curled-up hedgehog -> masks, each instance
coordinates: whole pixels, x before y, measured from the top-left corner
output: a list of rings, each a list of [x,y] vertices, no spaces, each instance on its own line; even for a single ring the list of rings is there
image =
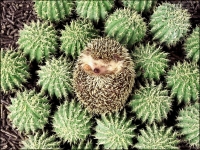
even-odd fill
[[[73,86],[78,99],[90,113],[96,114],[112,112],[118,111],[122,109],[128,97],[132,90],[135,81],[135,77],[134,64],[126,48],[122,46],[116,41],[112,40],[108,38],[100,38],[92,40],[85,48],[81,53],[77,60],[73,74]]]

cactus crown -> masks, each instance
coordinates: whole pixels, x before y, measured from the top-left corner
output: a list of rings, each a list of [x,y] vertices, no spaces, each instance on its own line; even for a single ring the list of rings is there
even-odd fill
[[[43,97],[38,94],[35,93],[35,90],[28,91],[26,90],[23,92],[17,92],[17,96],[15,98],[11,98],[11,100],[12,104],[8,107],[8,109],[10,112],[9,116],[7,117],[11,120],[14,127],[18,127],[17,128],[20,132],[25,131],[27,133],[34,132],[38,129],[43,129],[45,124],[47,123],[49,115],[50,106],[46,97]]]
[[[53,57],[52,59],[46,61],[46,63],[44,66],[40,66],[40,70],[37,71],[39,78],[37,84],[42,86],[41,92],[48,91],[49,95],[51,96],[55,95],[58,98],[67,97],[68,95],[68,93],[72,91],[72,85],[71,80],[72,76],[71,69],[71,63],[67,62],[66,58],[65,58],[62,56],[58,58],[59,59]]]
[[[21,88],[23,87],[22,83],[26,82],[30,75],[28,71],[28,65],[26,61],[26,59],[21,53],[13,51],[12,49],[10,50],[5,50],[1,49],[1,58],[0,62],[1,76],[1,90],[4,92],[12,91],[16,91],[16,87]]]
[[[23,52],[27,55],[29,55],[31,60],[36,59],[37,62],[39,62],[44,58],[48,58],[50,54],[55,52],[57,47],[58,47],[56,31],[51,23],[51,25],[48,25],[48,22],[40,22],[39,20],[36,22],[31,21],[30,25],[24,25],[24,29],[20,30],[19,34],[19,38],[17,42],[19,44],[19,48],[23,50]]]

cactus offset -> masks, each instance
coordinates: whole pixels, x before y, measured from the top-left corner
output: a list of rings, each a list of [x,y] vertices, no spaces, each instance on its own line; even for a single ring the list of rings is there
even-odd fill
[[[23,86],[22,82],[23,83],[27,82],[27,80],[30,76],[29,72],[28,71],[29,67],[27,63],[26,59],[21,53],[13,51],[12,49],[5,50],[1,49],[1,58],[0,62],[1,76],[1,91],[3,91],[5,93],[9,91],[13,91],[12,92],[16,91],[16,88],[22,88]]]

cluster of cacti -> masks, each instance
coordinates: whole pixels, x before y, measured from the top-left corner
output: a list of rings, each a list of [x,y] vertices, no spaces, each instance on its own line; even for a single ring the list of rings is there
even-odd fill
[[[184,44],[184,48],[186,52],[186,57],[189,58],[194,62],[199,62],[200,46],[200,26],[197,26],[187,38]]]
[[[72,20],[70,25],[66,25],[65,28],[65,30],[62,30],[61,33],[62,34],[60,38],[61,42],[61,50],[62,50],[67,54],[65,55],[70,55],[74,58],[80,54],[81,50],[83,50],[87,43],[90,42],[91,39],[98,37],[98,32],[94,27],[92,23],[86,20],[82,20],[80,19],[78,20]]]
[[[16,91],[16,88],[22,88],[23,86],[22,82],[23,83],[27,82],[27,80],[30,76],[30,75],[28,71],[29,67],[27,63],[26,59],[20,52],[16,52],[12,49],[9,49],[5,50],[1,49],[0,70],[1,68],[1,91],[5,92],[5,93],[9,91]]]
[[[37,14],[39,18],[46,20],[58,22],[63,20],[67,17],[69,17],[72,11],[73,7],[73,0],[55,0],[57,1],[51,0],[35,0],[34,7]]]
[[[166,77],[167,85],[170,89],[171,87],[171,93],[172,95],[177,97],[178,101],[178,103],[184,102],[188,104],[189,103],[192,101],[197,101],[199,98],[199,92],[200,88],[199,79],[199,72],[200,74],[199,67],[194,63],[189,63],[185,61],[182,63],[178,62],[177,64],[173,66],[171,70],[169,70]]]
[[[140,13],[144,12],[148,12],[156,5],[157,1],[158,0],[122,0],[123,5],[128,8],[131,9],[135,10]]]
[[[131,147],[132,145],[132,140],[135,135],[134,131],[136,128],[136,126],[132,124],[132,119],[128,118],[127,117],[126,111],[125,110],[121,113],[114,113],[102,114],[100,119],[96,119],[97,125],[95,128],[96,133],[95,133],[94,137],[98,140],[98,144],[103,145],[104,148],[107,149],[128,149],[130,145]]]
[[[190,27],[190,23],[189,18],[190,20],[190,15],[186,9],[182,9],[182,6],[178,4],[162,3],[161,5],[157,7],[152,15],[151,15],[149,24],[151,28],[151,30],[150,30],[153,35],[153,39],[157,39],[160,43],[163,43],[169,47],[172,46],[176,45],[180,40],[181,38],[185,37]]]
[[[180,111],[177,119],[178,121],[177,126],[181,128],[180,130],[181,130],[180,132],[183,136],[186,141],[192,146],[197,146],[195,147],[200,148],[200,143],[199,145],[200,137],[200,129],[199,125],[200,111],[199,113],[200,106],[199,102],[194,103],[196,104],[191,104],[187,106]]]
[[[132,54],[135,65],[136,71],[138,75],[142,74],[144,77],[152,80],[153,79],[159,80],[161,75],[162,75],[167,72],[165,71],[168,66],[168,64],[167,53],[163,52],[161,46],[157,46],[156,43],[151,44],[151,46],[149,42],[146,45],[140,44],[138,47],[134,48]]]
[[[43,133],[37,132],[33,135],[28,135],[28,137],[24,140],[22,141],[23,147],[20,149],[59,149],[60,147],[60,142],[58,141],[56,141],[56,139],[55,135],[48,136],[48,133],[44,132]]]
[[[137,42],[141,41],[144,37],[146,33],[147,27],[145,22],[141,15],[136,12],[136,11],[128,9],[117,9],[114,13],[109,16],[105,23],[105,32],[108,37],[111,37],[115,39],[122,44],[123,44],[129,48],[131,47]]]
[[[76,0],[76,6],[77,4],[76,11],[77,13],[80,17],[89,19],[90,20],[97,22],[102,21],[104,21],[108,14],[114,6],[114,1],[112,0],[104,1],[106,0],[90,0],[84,1],[80,0]]]
[[[72,85],[71,81],[72,75],[71,69],[72,65],[65,57],[61,56],[62,57],[56,58],[54,57],[46,61],[46,63],[44,66],[40,66],[40,70],[37,71],[39,78],[37,84],[41,86],[42,86],[41,92],[48,91],[48,92],[51,97],[54,95],[58,98],[67,97],[68,95],[72,90]]]
[[[146,83],[146,85],[144,86],[140,86],[140,88],[134,92],[130,102],[129,101],[129,106],[130,106],[132,111],[135,112],[137,118],[142,120],[142,122],[146,122],[145,121],[150,124],[151,124],[154,122],[161,122],[162,120],[167,118],[168,113],[171,109],[172,101],[172,99],[169,95],[168,97],[168,92],[165,88],[164,90],[162,84],[157,85],[153,82],[150,83]]]
[[[49,22],[40,22],[39,20],[36,22],[32,21],[30,24],[30,25],[25,24],[23,29],[19,31],[19,36],[20,36],[17,42],[19,45],[19,49],[22,49],[25,54],[28,55],[29,55],[30,59],[33,60],[35,59],[37,62],[41,62],[43,58],[48,58],[50,55],[51,54],[55,53],[56,49],[58,46],[57,40],[58,38],[56,34],[57,31],[54,29],[53,25],[48,23]]]
[[[17,96],[13,98],[11,98],[11,103],[12,103],[9,107],[8,105],[8,109],[10,112],[8,116],[8,117],[11,121],[14,128],[15,127],[21,132],[25,131],[23,132],[27,133],[34,132],[39,129],[43,129],[45,124],[48,122],[48,118],[50,113],[50,106],[47,98],[36,93],[35,90],[30,90],[28,91],[26,90],[22,92],[17,92]]]
[[[76,143],[81,140],[85,140],[87,136],[91,133],[91,128],[92,124],[91,119],[91,115],[88,114],[86,110],[82,109],[81,105],[77,102],[74,100],[69,101],[65,101],[62,105],[58,107],[58,109],[55,113],[53,117],[53,128],[58,137],[60,137],[64,142],[68,141],[70,143]]]
[[[138,148],[139,149],[178,149],[178,145],[179,141],[177,138],[177,134],[178,135],[176,131],[173,131],[173,128],[171,127],[168,128],[164,126],[158,127],[155,123],[151,126],[147,125],[146,128],[146,130],[142,129],[140,130],[141,136],[140,134],[137,138],[138,142],[134,147]]]

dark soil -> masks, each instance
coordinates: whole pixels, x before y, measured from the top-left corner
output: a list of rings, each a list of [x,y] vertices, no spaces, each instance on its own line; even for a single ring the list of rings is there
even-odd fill
[[[18,40],[19,34],[18,34],[20,29],[23,29],[24,24],[28,24],[33,20],[38,20],[37,16],[33,8],[33,2],[30,0],[4,0],[0,2],[1,14],[0,18],[1,22],[1,31],[0,36],[1,48],[6,49],[10,49],[17,50],[18,46],[15,42]],[[1,117],[1,149],[18,149],[22,146],[20,142],[25,138],[25,136],[12,127],[12,123],[6,118],[9,113],[6,107],[11,104],[10,97],[14,97],[16,93],[5,93],[1,92],[1,111],[0,109]],[[177,0],[175,1],[169,1],[172,3],[181,3],[191,14],[191,23],[192,27],[190,33],[195,26],[200,23],[200,3],[198,0],[194,1],[188,1],[184,0],[184,1]],[[170,67],[174,64],[179,61],[187,60],[182,46],[183,40],[176,45],[176,46],[169,49],[165,46],[163,46],[163,50],[169,53],[169,61],[170,59],[169,65]],[[35,85],[38,79],[36,72],[39,68],[37,63],[33,61],[30,64],[31,79],[24,85],[26,89],[31,89],[35,88],[37,92],[41,89]],[[180,109],[184,107],[184,104],[177,105],[175,97],[172,107],[172,111],[169,114],[168,118],[163,121],[167,127],[176,125],[176,118],[178,113]],[[64,25],[68,23],[72,19],[78,18],[75,12],[72,17],[67,20],[61,22],[56,24],[54,24],[56,29],[59,30],[64,29]],[[194,147],[190,147],[187,143],[183,141],[183,137],[179,137],[182,142],[178,144],[181,150],[186,149],[188,150],[191,149],[197,149]],[[59,104],[59,102],[55,100],[57,98],[49,98],[52,105],[52,110],[51,115],[55,112],[56,108]],[[53,133],[51,124],[47,124],[44,129],[50,133]],[[103,35],[103,23],[95,24],[96,28],[101,30],[101,34]],[[135,132],[139,132],[139,130],[145,126],[139,120],[135,120],[136,123],[141,124]],[[61,144],[61,148],[70,148],[70,144],[66,142]],[[122,7],[121,3],[116,0],[116,7]],[[143,40],[146,41],[151,40],[150,34]],[[145,17],[147,22],[149,21],[148,14],[142,16]],[[137,82],[142,82],[143,78],[136,78]],[[160,82],[163,82],[165,85],[165,80],[163,76]],[[134,89],[138,88],[137,83]],[[128,113],[130,116],[135,114]],[[132,141],[135,143],[138,141],[134,140]],[[167,1],[167,0],[163,0],[160,2]],[[130,112],[128,107],[127,109],[129,113]],[[179,130],[175,127],[174,128],[175,130]]]

